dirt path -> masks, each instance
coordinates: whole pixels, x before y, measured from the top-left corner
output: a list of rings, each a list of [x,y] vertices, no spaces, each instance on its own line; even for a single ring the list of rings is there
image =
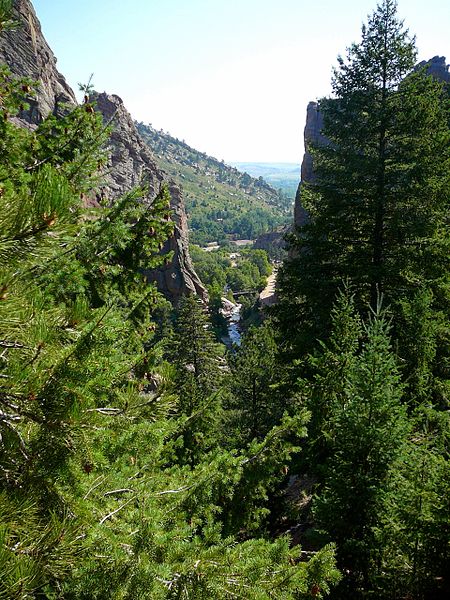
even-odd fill
[[[268,278],[266,287],[261,292],[259,297],[262,305],[269,305],[274,303],[275,299],[275,293],[277,274],[277,268],[274,268],[271,275]]]

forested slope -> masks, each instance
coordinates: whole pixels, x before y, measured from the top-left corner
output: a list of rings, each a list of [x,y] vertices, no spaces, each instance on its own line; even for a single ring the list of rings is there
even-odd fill
[[[285,223],[290,216],[290,202],[261,178],[256,179],[216,159],[194,149],[184,142],[140,122],[137,126],[140,134],[152,150],[161,168],[172,176],[183,188],[185,195],[192,241],[201,244],[229,239],[252,239],[280,224]]]

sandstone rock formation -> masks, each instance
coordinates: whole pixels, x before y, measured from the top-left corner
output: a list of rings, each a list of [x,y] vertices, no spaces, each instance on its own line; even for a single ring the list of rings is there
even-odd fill
[[[169,300],[176,301],[182,294],[194,293],[207,301],[207,292],[195,272],[189,254],[187,220],[181,190],[158,168],[148,147],[141,139],[130,116],[119,96],[104,94],[97,95],[97,108],[101,111],[105,121],[111,121],[112,129],[110,140],[111,159],[101,193],[113,202],[125,192],[137,185],[144,179],[149,184],[150,192],[146,201],[150,205],[164,180],[168,183],[171,196],[171,205],[175,226],[173,235],[166,243],[161,253],[173,252],[173,260],[160,270],[147,272],[148,279],[157,282],[158,288]],[[16,76],[32,78],[40,84],[36,100],[31,102],[30,109],[21,113],[16,121],[20,126],[35,127],[49,114],[58,114],[63,108],[62,103],[77,104],[74,93],[56,67],[56,59],[45,39],[31,2],[27,0],[14,0],[14,19],[18,26],[5,32],[0,39],[0,62],[5,62]]]
[[[446,57],[435,56],[428,61],[423,61],[417,65],[418,68],[422,67],[426,67],[429,74],[438,79],[447,83],[450,83],[450,78],[449,65],[446,64]]]
[[[28,126],[35,126],[51,113],[57,113],[62,103],[76,103],[75,95],[63,76],[56,67],[56,59],[52,51],[44,38],[39,21],[31,4],[28,0],[15,0],[13,18],[16,23],[15,27],[2,33],[0,40],[0,62],[7,64],[15,75],[27,77],[39,82],[39,88],[36,100],[31,100],[29,110],[22,112],[19,119],[20,124]]]

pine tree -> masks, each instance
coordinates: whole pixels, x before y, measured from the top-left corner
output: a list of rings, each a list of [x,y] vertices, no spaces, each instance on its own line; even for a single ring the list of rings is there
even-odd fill
[[[354,596],[370,589],[377,574],[377,567],[380,550],[376,543],[375,529],[380,525],[385,505],[385,498],[392,466],[402,453],[410,427],[404,407],[401,403],[402,389],[398,367],[390,346],[389,326],[384,316],[379,313],[373,317],[366,328],[366,339],[362,351],[352,360],[341,361],[344,368],[340,375],[342,384],[331,406],[328,422],[329,453],[323,464],[323,487],[316,500],[315,515],[317,522],[337,544],[340,566],[349,573],[341,585],[342,597]]]
[[[195,464],[203,454],[219,443],[222,417],[221,399],[222,391],[222,370],[225,366],[225,362],[221,357],[211,329],[211,324],[206,309],[198,298],[190,295],[180,299],[176,316],[175,329],[169,356],[176,370],[174,381],[178,397],[177,407],[179,415],[185,419],[182,436],[179,440],[180,447],[177,452],[185,460],[189,457],[190,464]]]
[[[283,392],[278,389],[282,378],[281,368],[276,359],[277,349],[272,328],[268,321],[259,327],[252,327],[243,335],[241,345],[230,359],[230,380],[231,397],[227,407],[231,426],[238,434],[240,445],[248,443],[254,439],[262,439],[274,424],[279,422],[288,405],[282,396]]]
[[[350,47],[346,59],[340,58],[332,80],[334,97],[320,100],[320,110],[324,117],[323,133],[330,140],[328,145],[311,148],[317,178],[315,183],[302,183],[301,200],[310,215],[310,221],[302,227],[292,244],[297,256],[285,266],[280,276],[281,300],[278,315],[287,349],[299,355],[329,334],[331,309],[337,289],[343,280],[349,280],[354,286],[357,309],[365,311],[369,303],[374,309],[378,292],[383,294],[394,313],[393,333],[397,336],[397,321],[401,300],[414,298],[418,284],[433,294],[433,310],[449,315],[448,290],[449,255],[447,225],[450,182],[448,172],[449,132],[445,98],[441,84],[421,71],[412,73],[416,55],[413,41],[397,17],[395,0],[383,0],[363,28],[361,42]],[[290,327],[294,316],[300,327]]]
[[[380,527],[376,532],[381,551],[381,567],[383,575],[378,581],[380,593],[388,597],[408,593],[416,599],[444,598],[448,594],[450,583],[448,576],[450,563],[449,541],[450,533],[449,474],[448,443],[450,422],[447,414],[435,410],[429,406],[422,405],[413,415],[414,428],[400,456],[393,466]]]
[[[354,298],[348,288],[339,292],[331,314],[332,328],[329,341],[320,343],[320,353],[308,355],[301,365],[303,377],[299,381],[300,396],[304,398],[306,406],[312,415],[308,428],[308,436],[301,457],[302,469],[321,481],[323,474],[323,467],[334,451],[333,443],[336,412],[342,410],[347,382],[348,374],[355,366],[363,332],[363,324],[355,309]]]
[[[0,91],[4,116],[0,121],[0,254],[1,258],[0,277],[0,492],[2,500],[1,526],[0,595],[9,598],[21,598],[58,585],[73,569],[81,548],[80,528],[82,524],[76,503],[74,489],[68,491],[81,472],[91,470],[89,432],[96,429],[100,414],[117,414],[143,402],[140,393],[141,380],[129,377],[136,367],[153,355],[142,344],[151,338],[150,315],[158,293],[143,281],[138,269],[160,264],[159,245],[171,227],[162,218],[161,203],[167,204],[164,190],[151,211],[140,201],[143,191],[132,192],[114,208],[87,215],[79,196],[89,190],[105,155],[99,150],[107,135],[97,115],[78,107],[57,122],[51,117],[34,131],[17,128],[10,120],[22,106],[24,90],[32,94],[32,82],[15,79],[5,66],[0,69]],[[162,400],[159,406],[143,408],[149,416],[165,409]],[[143,238],[142,234],[154,222],[156,236]]]

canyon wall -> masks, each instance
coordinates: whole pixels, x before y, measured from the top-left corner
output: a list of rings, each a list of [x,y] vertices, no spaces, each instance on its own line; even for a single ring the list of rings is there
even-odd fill
[[[175,302],[183,294],[194,293],[207,301],[207,293],[194,269],[190,258],[187,220],[181,189],[162,171],[158,168],[148,147],[140,137],[132,120],[121,99],[117,96],[104,93],[97,95],[97,108],[102,114],[104,121],[111,123],[112,131],[109,142],[110,160],[99,195],[113,203],[124,193],[144,181],[149,185],[149,195],[143,200],[150,206],[159,189],[162,182],[167,182],[171,195],[172,218],[175,231],[162,250],[163,255],[173,250],[173,259],[160,269],[146,272],[148,279],[156,282],[160,291],[170,300]],[[34,128],[50,114],[58,115],[77,103],[75,95],[56,65],[56,59],[44,36],[33,6],[29,0],[15,0],[13,12],[14,27],[3,32],[0,41],[0,62],[8,65],[14,75],[21,77],[29,77],[39,84],[36,98],[28,101],[30,108],[21,112],[14,120],[19,126]]]

